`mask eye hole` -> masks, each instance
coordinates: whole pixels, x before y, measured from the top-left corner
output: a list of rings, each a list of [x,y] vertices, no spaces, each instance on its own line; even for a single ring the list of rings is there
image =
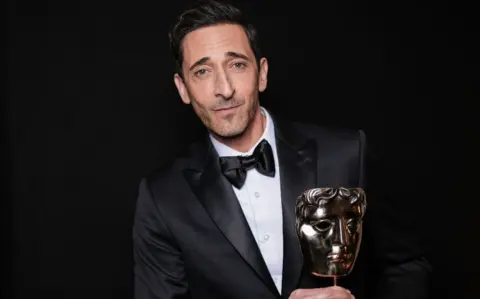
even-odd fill
[[[330,229],[332,225],[332,223],[331,221],[327,219],[324,219],[317,222],[312,226],[314,226],[316,230],[321,231],[326,231]]]
[[[347,225],[349,230],[352,232],[356,231],[357,230],[357,226],[358,222],[356,219],[351,219],[347,221]]]

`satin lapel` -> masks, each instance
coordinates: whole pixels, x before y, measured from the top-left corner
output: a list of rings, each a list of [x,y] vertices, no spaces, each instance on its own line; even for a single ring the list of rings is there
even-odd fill
[[[303,259],[295,228],[295,206],[297,197],[307,189],[315,187],[317,176],[316,162],[317,160],[315,141],[303,138],[299,133],[294,131],[291,127],[277,119],[276,124],[278,154],[280,163],[280,171],[283,215],[284,251],[282,297],[287,299],[291,292],[297,288],[303,267]]]
[[[215,224],[241,256],[246,261],[273,292],[278,294],[277,290],[251,231],[242,209],[234,192],[231,185],[221,173],[218,161],[218,156],[210,144],[206,154],[207,158],[203,171],[200,173],[191,172],[186,176],[190,183],[194,192]]]

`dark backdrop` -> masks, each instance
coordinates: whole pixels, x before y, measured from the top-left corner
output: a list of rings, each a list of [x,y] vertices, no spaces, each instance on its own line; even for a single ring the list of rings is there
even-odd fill
[[[11,0],[7,5],[8,44],[7,53],[8,79],[7,83],[5,175],[7,186],[2,212],[4,235],[2,298],[132,298],[131,224],[138,183],[141,177],[171,158],[174,153],[204,132],[188,106],[181,104],[172,80],[173,65],[168,47],[167,30],[184,3],[155,1],[57,1]],[[466,8],[453,8],[451,4],[438,2],[433,5],[385,1],[318,2],[297,0],[294,5],[277,1],[240,1],[259,27],[263,51],[270,61],[269,86],[261,100],[263,105],[275,113],[297,120],[309,121],[324,125],[364,129],[379,159],[376,166],[381,171],[382,186],[393,191],[388,199],[406,217],[408,225],[424,232],[435,272],[432,298],[479,298],[473,282],[478,282],[476,251],[480,245],[478,237],[478,196],[468,188],[478,175],[472,163],[477,143],[468,130],[474,123],[475,110],[466,110],[465,101],[477,97],[472,87],[478,82],[473,72],[478,66],[472,47],[477,34]]]

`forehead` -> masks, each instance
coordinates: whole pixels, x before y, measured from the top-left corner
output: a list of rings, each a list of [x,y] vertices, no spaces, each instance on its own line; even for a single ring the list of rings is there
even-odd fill
[[[254,55],[251,50],[246,32],[240,25],[232,24],[218,24],[197,29],[187,34],[183,41],[183,49],[184,61],[187,63],[192,63],[204,57],[216,58],[224,57],[225,52],[239,52],[248,56]]]
[[[350,215],[350,216],[354,215],[361,216],[361,205],[358,203],[352,204],[349,200],[343,199],[341,200],[332,200],[325,204],[321,204],[317,206],[310,210],[310,216],[315,217],[336,216]]]

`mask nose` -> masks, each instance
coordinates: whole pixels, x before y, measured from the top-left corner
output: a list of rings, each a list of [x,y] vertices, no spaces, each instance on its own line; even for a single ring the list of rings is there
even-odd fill
[[[332,234],[333,234],[332,239],[332,244],[336,246],[333,247],[344,247],[348,245],[348,234],[346,221],[342,218],[340,218],[335,222]]]

